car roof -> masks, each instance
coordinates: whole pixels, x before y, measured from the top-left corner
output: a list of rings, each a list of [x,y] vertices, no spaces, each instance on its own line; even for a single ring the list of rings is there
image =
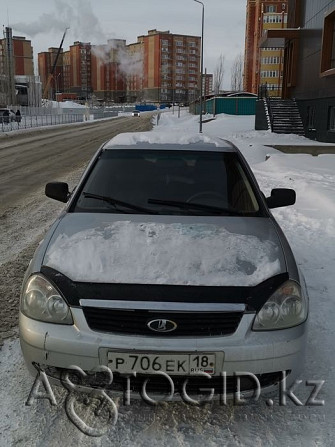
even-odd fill
[[[210,142],[205,142],[201,140],[195,142],[191,141],[186,143],[175,143],[171,142],[163,143],[158,143],[149,141],[145,142],[141,141],[134,142],[127,144],[117,144],[117,140],[114,144],[113,139],[107,142],[106,142],[102,149],[105,150],[132,150],[141,149],[167,151],[177,150],[190,151],[198,151],[221,152],[237,152],[238,150],[231,142],[226,140],[220,139],[214,139]]]

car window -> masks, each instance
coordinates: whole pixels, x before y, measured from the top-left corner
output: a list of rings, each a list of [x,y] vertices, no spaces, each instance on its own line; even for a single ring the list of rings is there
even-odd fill
[[[206,152],[197,151],[121,150],[106,150],[99,158],[82,188],[81,193],[74,207],[74,211],[97,212],[114,212],[120,210],[103,198],[110,198],[148,209],[161,214],[217,214],[214,209],[196,209],[197,204],[244,214],[253,214],[259,212],[259,205],[247,174],[240,163],[236,153]],[[182,207],[167,202],[180,202],[188,204]],[[86,197],[93,194],[101,197]],[[158,200],[162,203],[152,203]]]

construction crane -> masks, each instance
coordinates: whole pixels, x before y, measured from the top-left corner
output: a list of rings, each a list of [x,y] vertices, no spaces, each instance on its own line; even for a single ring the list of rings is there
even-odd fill
[[[46,98],[47,96],[51,81],[54,79],[54,74],[57,63],[62,47],[65,37],[66,34],[69,27],[66,27],[62,39],[55,58],[51,71],[48,76],[48,78],[45,87],[43,91],[43,98]]]

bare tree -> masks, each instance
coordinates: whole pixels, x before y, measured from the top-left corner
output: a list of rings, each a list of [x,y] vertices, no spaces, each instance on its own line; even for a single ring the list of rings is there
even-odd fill
[[[231,69],[231,89],[234,91],[242,91],[243,89],[243,66],[244,62],[242,53],[238,54],[240,55],[237,55],[233,62]]]
[[[217,62],[214,72],[214,92],[215,94],[219,94],[223,80],[224,72],[224,56],[221,54]]]

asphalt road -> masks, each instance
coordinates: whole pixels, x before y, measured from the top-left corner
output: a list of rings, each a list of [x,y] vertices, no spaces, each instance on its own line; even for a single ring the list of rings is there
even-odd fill
[[[90,123],[84,123],[37,130],[5,135],[0,140],[0,213],[19,198],[35,189],[40,185],[57,178],[80,167],[83,163],[87,163],[102,143],[120,133],[150,130],[152,115],[148,114],[140,117],[121,117],[116,119],[106,120]]]
[[[5,338],[17,335],[19,298],[24,273],[36,247],[46,231],[60,212],[64,205],[46,197],[44,193],[45,184],[49,181],[67,181],[71,190],[76,184],[88,162],[103,142],[107,141],[119,133],[144,131],[152,129],[152,114],[139,117],[124,117],[96,122],[37,129],[1,135],[0,140],[0,310],[0,345]]]

